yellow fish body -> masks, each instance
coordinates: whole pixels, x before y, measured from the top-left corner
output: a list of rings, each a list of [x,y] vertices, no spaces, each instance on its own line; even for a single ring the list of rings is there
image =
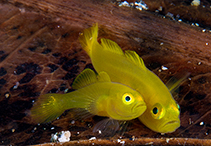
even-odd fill
[[[152,72],[146,68],[142,59],[134,51],[128,50],[124,53],[118,45],[114,42],[108,39],[101,39],[101,44],[99,44],[97,40],[98,34],[98,26],[97,24],[92,27],[84,30],[84,32],[80,34],[79,40],[83,48],[88,54],[90,57],[94,67],[98,73],[99,72],[103,71],[107,72],[113,82],[116,82],[124,84],[139,92],[142,95],[147,106],[147,110],[139,117],[139,120],[149,128],[154,131],[162,133],[166,133],[175,131],[180,125],[180,121],[179,116],[180,113],[178,104],[176,103],[168,89],[164,83]]]
[[[74,108],[78,108],[83,109],[87,111],[93,115],[104,116],[111,118],[115,120],[130,120],[136,118],[142,114],[146,109],[146,105],[141,96],[138,92],[124,85],[117,83],[111,82],[110,78],[105,72],[101,72],[97,75],[90,69],[85,69],[82,73],[78,75],[73,83],[72,87],[78,90],[65,94],[57,94],[53,93],[41,95],[38,99],[33,106],[31,110],[31,116],[35,123],[40,123],[49,122],[55,119],[62,114],[65,110]]]

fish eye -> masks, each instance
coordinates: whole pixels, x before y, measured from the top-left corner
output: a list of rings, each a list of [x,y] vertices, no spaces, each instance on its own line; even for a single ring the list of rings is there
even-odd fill
[[[158,109],[159,108],[155,107],[153,109],[153,114],[157,114],[158,113]]]
[[[154,119],[161,119],[165,114],[165,110],[161,104],[157,103],[152,107],[151,114]]]
[[[126,102],[128,102],[132,99],[131,98],[130,96],[126,96],[125,99]]]
[[[134,99],[132,95],[128,93],[126,93],[122,96],[122,100],[124,104],[129,105],[129,104],[133,103]]]

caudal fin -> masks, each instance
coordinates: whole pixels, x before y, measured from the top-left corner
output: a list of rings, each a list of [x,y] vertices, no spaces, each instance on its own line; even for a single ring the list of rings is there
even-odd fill
[[[59,116],[65,111],[64,106],[62,106],[64,101],[62,99],[62,94],[45,94],[40,96],[30,111],[31,112],[31,116],[33,120],[33,122],[38,123],[44,123],[49,122],[55,119]]]
[[[82,47],[87,53],[90,57],[92,49],[94,42],[97,42],[98,32],[98,25],[97,23],[95,24],[91,27],[84,30],[83,33],[80,34],[79,39],[80,42]]]

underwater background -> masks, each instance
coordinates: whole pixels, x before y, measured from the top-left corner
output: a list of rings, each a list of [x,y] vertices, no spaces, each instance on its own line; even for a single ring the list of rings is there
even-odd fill
[[[211,69],[210,65],[211,61],[211,16],[211,1],[200,1],[200,5],[193,5],[192,0],[159,1],[143,0],[147,7],[141,11],[134,6],[120,5],[121,1],[109,0],[56,0],[2,0],[0,3],[0,144],[7,145],[25,145],[46,143],[50,142],[51,134],[69,129],[71,133],[70,141],[87,140],[96,136],[92,131],[93,126],[103,118],[97,116],[83,120],[72,120],[73,114],[70,112],[66,112],[58,119],[50,123],[37,125],[32,123],[31,118],[27,115],[33,104],[41,94],[50,93],[64,93],[72,91],[71,86],[72,82],[79,73],[86,68],[93,68],[91,61],[85,51],[83,51],[78,40],[80,32],[98,22],[99,26],[99,37],[111,39],[120,45],[123,50],[135,50],[143,59],[146,66],[161,78],[164,83],[178,74],[190,73],[189,78],[182,83],[177,92],[175,99],[179,104],[181,108],[180,121],[181,119],[181,127],[172,133],[163,135],[152,131],[146,127],[137,119],[131,121],[124,134],[121,138],[126,140],[124,144],[169,144],[173,145],[178,144],[176,140],[169,138],[181,138],[180,142],[194,141],[194,144],[202,144],[204,139],[210,139],[211,123]],[[101,144],[113,145],[118,144],[122,144],[117,139],[121,137],[117,134],[113,137],[108,137],[103,139]],[[89,140],[82,144],[90,144]],[[191,138],[197,138],[196,142]]]

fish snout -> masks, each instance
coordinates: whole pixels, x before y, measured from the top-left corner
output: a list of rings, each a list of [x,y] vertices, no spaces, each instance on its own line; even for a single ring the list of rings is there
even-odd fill
[[[145,103],[146,102],[137,102],[132,108],[132,112],[138,114],[139,116],[143,114],[147,108],[147,107]]]
[[[175,131],[176,129],[180,127],[180,121],[180,120],[178,119],[174,120],[168,121],[163,124],[160,129],[163,129],[161,130],[162,132],[163,133],[171,133]]]

